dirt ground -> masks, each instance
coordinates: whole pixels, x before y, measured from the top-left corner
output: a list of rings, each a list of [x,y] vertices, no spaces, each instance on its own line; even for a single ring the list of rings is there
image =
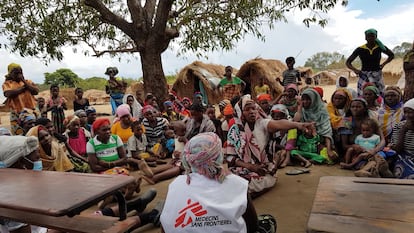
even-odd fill
[[[260,197],[256,198],[253,202],[258,214],[271,214],[276,218],[278,226],[277,233],[302,233],[306,232],[307,221],[312,207],[314,198],[320,177],[325,176],[353,176],[353,172],[348,170],[341,170],[339,166],[313,165],[310,173],[297,175],[293,176],[284,174],[294,167],[287,167],[278,171],[278,181],[274,188]],[[152,187],[156,188],[158,193],[156,199],[148,206],[147,210],[149,210],[159,201],[165,199],[169,183],[173,180],[164,181],[152,186],[143,182],[142,188],[144,192]],[[159,228],[155,228],[150,224],[134,231],[134,233],[142,232],[149,233],[156,233],[161,232]]]
[[[337,166],[318,166],[312,165],[310,173],[291,176],[284,174],[289,170],[293,168],[291,166],[278,171],[278,181],[275,187],[268,192],[253,201],[258,214],[272,214],[277,220],[279,233],[301,233],[306,232],[306,227],[310,211],[312,207],[313,201],[320,177],[325,176],[354,176],[351,171],[342,170]],[[156,188],[158,192],[156,199],[148,206],[147,210],[150,210],[159,201],[165,199],[168,187],[171,180],[165,180],[153,186],[147,184],[143,180],[142,193],[152,187]],[[136,232],[146,232],[150,233],[161,232],[159,228],[155,228],[149,225],[133,231]],[[335,89],[334,85],[323,86],[325,99],[329,100],[331,95]],[[110,105],[94,105],[98,113],[110,113]],[[9,120],[8,113],[0,112],[2,126],[8,127]],[[91,208],[82,214],[89,214],[97,208]],[[66,114],[74,112],[70,110]],[[350,86],[355,87],[354,83]]]

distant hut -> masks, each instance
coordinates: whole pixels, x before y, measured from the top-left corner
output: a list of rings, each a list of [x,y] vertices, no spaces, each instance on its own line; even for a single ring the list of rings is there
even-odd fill
[[[143,82],[132,82],[128,87],[126,91],[127,94],[131,94],[135,96],[133,97],[137,97],[143,100],[145,99],[144,86]]]
[[[335,85],[337,77],[339,77],[335,72],[329,71],[321,71],[317,73],[313,76],[314,81],[315,80],[319,80],[319,85]]]
[[[242,79],[246,83],[246,87],[243,94],[251,94],[254,99],[257,95],[254,90],[254,88],[259,82],[259,77],[263,76],[265,79],[265,84],[269,85],[271,92],[273,98],[275,98],[283,92],[283,88],[276,80],[277,76],[281,78],[283,71],[287,69],[287,66],[282,62],[278,60],[255,58],[244,63],[240,68],[236,75]]]
[[[351,70],[347,68],[339,68],[341,69],[337,69],[329,70],[329,72],[334,74],[336,76],[336,80],[337,79],[341,76],[347,77],[349,80],[349,82],[357,82],[358,78],[358,76]]]
[[[177,78],[171,90],[175,91],[180,98],[185,97],[192,99],[195,92],[198,92],[202,93],[204,100],[209,104],[213,104],[217,103],[222,99],[218,92],[217,87],[220,81],[224,75],[225,67],[221,65],[210,64],[206,64],[200,61],[196,61],[182,68],[177,76]]]
[[[391,62],[384,66],[383,70],[382,68],[383,73],[383,77],[384,79],[385,85],[396,85],[398,81],[403,74],[404,73],[403,68],[403,62],[402,58],[396,58],[391,61]]]
[[[313,71],[312,67],[296,67],[297,71],[298,69],[301,75],[301,77],[312,77],[313,75]]]

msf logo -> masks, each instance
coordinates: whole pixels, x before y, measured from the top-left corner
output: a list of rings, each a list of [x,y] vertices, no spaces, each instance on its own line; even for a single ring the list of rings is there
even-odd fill
[[[183,228],[192,223],[193,221],[193,216],[198,217],[203,216],[207,214],[207,210],[204,210],[202,206],[199,202],[192,202],[190,198],[187,201],[187,206],[182,209],[178,212],[179,214],[175,221],[175,228],[179,227]]]

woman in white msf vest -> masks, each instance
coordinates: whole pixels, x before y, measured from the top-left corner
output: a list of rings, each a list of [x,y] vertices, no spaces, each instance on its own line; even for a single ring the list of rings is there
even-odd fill
[[[257,227],[257,217],[256,212],[248,196],[248,181],[227,171],[223,166],[223,156],[221,142],[218,136],[214,133],[209,132],[196,135],[186,144],[182,156],[182,162],[186,171],[186,175],[179,175],[169,186],[168,193],[163,211],[161,215],[161,222],[164,232],[170,233],[175,232],[217,232],[233,232],[238,233],[255,232]]]

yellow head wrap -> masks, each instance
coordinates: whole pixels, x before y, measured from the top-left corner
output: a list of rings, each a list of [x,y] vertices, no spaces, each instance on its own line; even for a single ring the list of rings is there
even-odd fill
[[[10,74],[11,73],[13,69],[20,68],[21,70],[21,66],[18,64],[14,63],[10,63],[7,68],[8,68],[8,74]]]

